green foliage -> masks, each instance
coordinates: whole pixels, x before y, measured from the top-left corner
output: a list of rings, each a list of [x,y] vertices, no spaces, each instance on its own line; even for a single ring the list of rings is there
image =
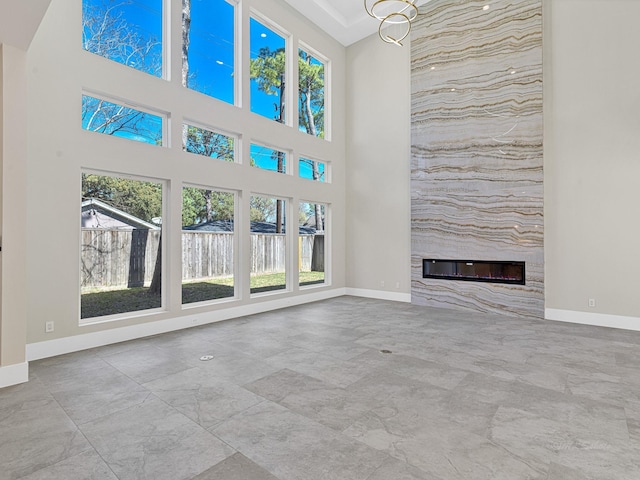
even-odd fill
[[[123,211],[148,222],[152,222],[153,217],[162,217],[162,185],[158,183],[92,174],[82,174],[82,196],[83,200],[95,198]]]
[[[298,104],[300,127],[310,134],[324,138],[324,65],[316,60],[303,50],[299,50],[299,56],[298,60],[299,74],[298,88],[299,98]],[[259,55],[251,60],[250,69],[251,78],[257,82],[259,90],[269,95],[281,94],[284,88],[284,81],[286,58],[285,49],[270,50],[267,46],[260,49]],[[276,105],[276,120],[282,121],[279,110],[281,106]]]
[[[187,152],[193,153],[230,162],[234,162],[234,138],[218,133],[197,127],[184,125],[186,131],[182,133],[185,137],[185,143],[184,147]]]
[[[183,199],[182,222],[182,227],[218,220],[233,220],[234,216],[234,194],[226,192],[220,192],[193,187],[185,187],[183,190]]]
[[[277,95],[280,91],[282,85],[284,81],[286,58],[284,49],[279,49],[272,51],[267,47],[260,48],[258,57],[251,60],[250,69],[250,78],[256,80],[259,90],[269,95]]]
[[[276,201],[275,199],[259,196],[252,196],[250,202],[250,221],[267,222],[272,222],[275,220],[276,206]]]
[[[298,64],[299,70],[299,100],[298,102],[300,126],[304,128],[307,133],[324,138],[324,87],[325,83],[324,72],[324,64],[317,61],[310,55],[303,50],[299,50]]]

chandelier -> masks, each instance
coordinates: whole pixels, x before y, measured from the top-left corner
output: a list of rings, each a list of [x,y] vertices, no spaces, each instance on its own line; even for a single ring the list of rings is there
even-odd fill
[[[417,0],[364,0],[364,6],[367,13],[372,17],[380,21],[378,32],[381,39],[385,42],[402,46],[402,41],[410,35],[411,27],[411,22],[418,16],[418,7],[413,3]],[[398,29],[401,30],[397,33],[383,33],[383,28],[395,25],[399,25]]]

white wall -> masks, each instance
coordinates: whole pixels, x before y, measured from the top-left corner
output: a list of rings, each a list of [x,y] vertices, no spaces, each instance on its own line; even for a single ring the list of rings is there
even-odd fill
[[[347,251],[346,260],[347,286],[358,293],[410,302],[410,134],[410,47],[408,39],[403,47],[386,44],[375,34],[351,46],[347,50],[347,227]]]
[[[624,0],[552,0],[545,4],[545,231],[546,305],[548,318],[640,328],[640,224],[638,217],[640,202],[640,65],[637,61],[640,36],[637,21],[640,16],[640,2]],[[595,308],[588,307],[588,299],[595,299]]]
[[[299,302],[308,297],[337,294],[344,291],[345,153],[345,49],[301,17],[282,0],[244,0],[241,12],[244,27],[243,72],[248,72],[248,26],[250,9],[255,9],[292,34],[291,47],[297,49],[298,39],[330,59],[329,74],[333,108],[331,142],[317,138],[251,113],[248,104],[248,82],[242,87],[243,107],[238,108],[182,88],[180,81],[180,35],[175,36],[171,48],[171,81],[155,78],[84,51],[81,47],[81,0],[53,0],[31,45],[28,56],[28,83],[29,179],[26,217],[29,221],[25,242],[29,252],[27,268],[28,290],[28,342],[35,357],[80,347],[82,342],[70,342],[65,339],[82,336],[95,345],[103,339],[117,340],[118,336],[106,331],[116,329],[128,332],[121,338],[150,333],[195,322],[199,323]],[[181,188],[184,183],[237,190],[241,207],[238,223],[241,230],[240,269],[248,277],[249,196],[255,193],[285,197],[290,200],[290,218],[297,218],[294,212],[300,200],[330,204],[330,285],[307,290],[292,285],[289,292],[250,299],[248,281],[240,282],[241,298],[219,304],[182,309],[181,301],[181,265],[180,242]],[[166,214],[163,218],[168,256],[163,277],[168,302],[163,312],[142,314],[121,320],[79,326],[79,282],[81,173],[83,169],[121,173],[157,179],[166,183]],[[170,146],[159,147],[84,131],[81,127],[81,97],[83,88],[170,113]],[[333,182],[328,185],[250,167],[248,146],[257,140],[308,157],[330,162]],[[242,165],[216,161],[182,152],[181,125],[184,118],[241,134]],[[180,0],[172,0],[172,31],[180,32]],[[54,333],[45,333],[45,321],[55,321]],[[291,272],[297,268],[293,252],[289,258]],[[290,229],[290,242],[295,244],[295,229]]]
[[[27,93],[26,88],[26,52],[13,46],[0,44],[0,237],[2,248],[0,255],[0,386],[27,381],[27,370],[25,360],[26,320],[26,291],[27,287],[26,268],[27,253],[24,238],[26,230],[27,141],[26,122]]]

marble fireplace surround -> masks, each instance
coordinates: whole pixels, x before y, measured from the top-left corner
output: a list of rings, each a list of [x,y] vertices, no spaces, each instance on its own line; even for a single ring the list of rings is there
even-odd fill
[[[412,207],[412,303],[423,305],[542,318],[544,314],[542,57],[542,0],[497,0],[490,3],[464,0],[433,0],[420,7],[421,14],[413,27],[411,43],[412,123],[411,187]],[[520,261],[526,264],[526,285],[463,282],[422,277],[422,259],[468,259],[504,261]]]

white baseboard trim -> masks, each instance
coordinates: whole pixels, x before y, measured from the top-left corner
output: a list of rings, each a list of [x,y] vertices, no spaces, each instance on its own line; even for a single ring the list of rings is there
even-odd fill
[[[554,309],[547,308],[545,311],[545,319],[549,320],[580,324],[621,329],[637,331],[640,331],[640,318],[636,317],[621,316],[615,315],[566,310]]]
[[[348,295],[383,300],[387,300],[407,303],[411,303],[411,294],[405,293],[400,293],[384,291],[365,289],[349,288],[345,288],[345,294]]]
[[[140,338],[169,332],[230,319],[288,307],[341,296],[345,295],[345,288],[339,288],[260,302],[214,311],[189,315],[163,320],[67,337],[35,343],[27,344],[26,349],[27,360],[32,361]]]
[[[27,382],[28,380],[28,363],[26,362],[10,365],[0,367],[0,388],[2,388]]]

